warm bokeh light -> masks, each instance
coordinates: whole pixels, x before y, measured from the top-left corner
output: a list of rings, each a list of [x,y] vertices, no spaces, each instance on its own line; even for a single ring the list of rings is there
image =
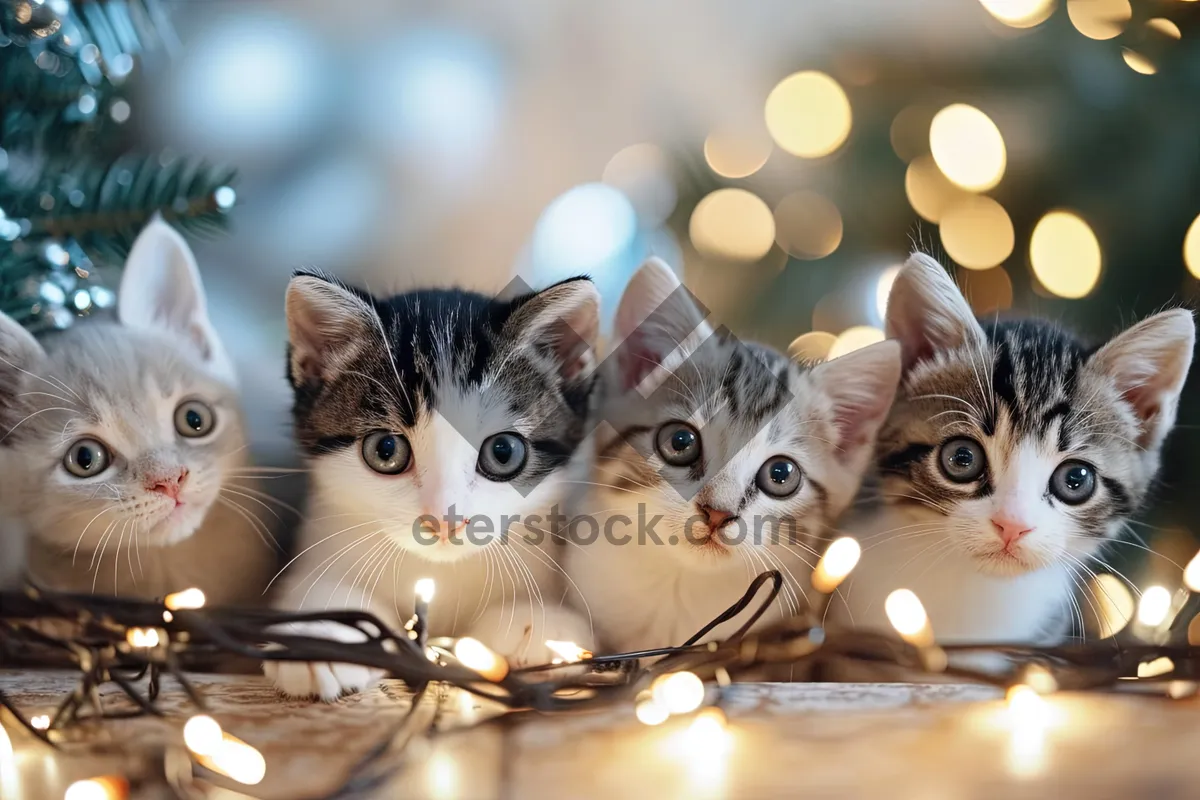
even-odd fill
[[[672,714],[682,714],[691,712],[700,707],[704,700],[705,688],[700,678],[692,672],[683,671],[663,675],[656,679],[651,687],[653,700]]]
[[[1190,592],[1200,592],[1200,553],[1197,553],[1189,562],[1185,568],[1183,576],[1184,584]]]
[[[48,730],[51,723],[51,717],[48,715],[35,715],[30,720],[30,725],[37,730]]]
[[[435,595],[436,588],[435,581],[431,578],[421,578],[416,581],[414,588],[416,597],[425,603],[430,603]]]
[[[978,195],[967,195],[943,212],[939,229],[941,240],[946,253],[958,264],[969,269],[990,269],[999,265],[1012,254],[1015,243],[1015,235],[1012,222],[1007,212],[998,202],[989,197]]]
[[[493,681],[501,680],[508,672],[508,665],[506,660],[495,653],[480,641],[467,636],[456,641],[453,651],[455,658],[465,666],[477,672],[484,677]]]
[[[925,154],[915,158],[908,166],[905,176],[905,188],[907,199],[915,211],[924,219],[930,222],[939,223],[945,210],[969,195],[968,193],[951,182],[942,172],[934,161],[932,155]]]
[[[1140,624],[1150,627],[1156,627],[1160,625],[1166,620],[1171,608],[1172,599],[1170,591],[1159,585],[1152,585],[1144,590],[1137,609],[1137,619]]]
[[[709,167],[717,174],[726,178],[737,179],[747,177],[755,173],[765,165],[773,149],[772,141],[767,131],[730,131],[718,130],[709,134],[704,143],[704,156]]]
[[[897,265],[885,269],[880,275],[876,283],[875,293],[876,311],[881,322],[886,318],[888,302],[892,288],[902,267]]]
[[[1132,9],[1129,0],[1067,0],[1067,13],[1072,23],[1079,32],[1092,39],[1101,40],[1112,39],[1120,34],[1132,17]]]
[[[689,747],[693,752],[706,754],[710,757],[718,757],[727,751],[731,744],[726,715],[722,710],[714,707],[701,710],[689,726],[686,736]]]
[[[64,800],[123,800],[129,796],[129,784],[124,778],[117,776],[104,776],[73,782],[67,789],[64,795]]]
[[[919,104],[905,107],[896,115],[889,129],[889,138],[894,151],[901,160],[908,162],[929,152],[929,132],[931,121],[938,108]]]
[[[666,707],[658,702],[651,695],[638,700],[635,705],[635,714],[638,720],[647,726],[654,726],[662,724],[671,714]]]
[[[1129,48],[1122,48],[1122,57],[1126,64],[1134,71],[1140,74],[1147,75],[1154,75],[1157,71],[1157,67],[1145,56]]]
[[[218,722],[210,716],[204,715],[195,715],[188,720],[183,729],[183,736],[186,747],[196,755],[211,756],[219,749],[223,740],[223,731]]]
[[[196,755],[197,760],[206,767],[245,785],[256,785],[262,781],[266,772],[266,763],[261,753],[254,747],[226,733],[223,737],[220,746],[210,755]]]
[[[842,218],[837,208],[830,200],[815,192],[804,190],[786,195],[775,208],[774,215],[777,242],[784,251],[797,258],[808,260],[820,259],[833,253],[841,243],[843,232]]]
[[[616,153],[606,166],[602,174],[602,183],[618,189],[626,195],[636,211],[643,225],[652,227],[662,224],[674,210],[677,199],[676,183],[673,177],[669,158],[662,148],[652,143],[637,143],[629,146]]]
[[[995,18],[1006,25],[1015,28],[1028,28],[1033,27],[1043,22],[1052,15],[1055,5],[1055,0],[979,0],[984,8]]]
[[[203,591],[195,587],[167,595],[164,600],[164,605],[169,609],[173,611],[185,609],[198,609],[203,607],[206,601],[206,597]]]
[[[570,641],[545,640],[545,646],[557,655],[551,663],[575,663],[593,656],[591,652]]]
[[[1068,211],[1052,211],[1044,216],[1035,226],[1030,241],[1030,261],[1034,273],[1043,286],[1054,295],[1071,299],[1082,298],[1091,292],[1099,280],[1102,264],[1102,255],[1100,245],[1090,226],[1080,216]]]
[[[837,338],[834,334],[822,331],[813,331],[801,335],[794,339],[789,346],[787,351],[790,358],[798,362],[807,363],[814,363],[826,360]]]
[[[693,244],[701,254],[719,259],[746,262],[758,261],[770,251],[775,239],[775,222],[772,212],[763,200],[747,190],[736,188],[721,188],[707,195],[697,204],[690,219],[689,234]]]
[[[1181,31],[1177,24],[1168,19],[1160,17],[1157,17],[1147,20],[1146,24],[1149,28],[1158,32],[1170,38],[1177,40],[1181,39],[1182,35]]]
[[[1025,669],[1023,676],[1024,683],[1041,695],[1047,695],[1056,691],[1058,687],[1057,681],[1052,673],[1045,667],[1039,664],[1033,664]]]
[[[1013,304],[1013,287],[1011,279],[1004,266],[986,270],[974,270],[966,269],[958,271],[957,277],[960,288],[976,315],[982,316],[1011,308]]]
[[[1005,174],[1007,155],[1003,136],[994,122],[982,111],[967,104],[955,104],[945,107],[935,115],[930,126],[930,150],[937,165],[950,181],[963,188],[972,191],[985,191],[997,185]]]
[[[126,639],[129,645],[136,648],[150,648],[157,647],[160,642],[160,637],[157,629],[151,628],[131,628],[127,630]]]
[[[1137,677],[1146,679],[1158,677],[1172,672],[1175,668],[1174,662],[1168,657],[1163,656],[1150,661],[1139,663],[1137,670]]]
[[[861,555],[861,547],[856,539],[849,537],[841,537],[831,543],[818,563],[812,575],[812,585],[819,593],[828,594],[835,590],[856,566]]]
[[[855,351],[862,348],[885,340],[885,333],[877,327],[862,325],[849,328],[839,334],[831,347],[827,358],[831,360]]]
[[[458,768],[452,755],[444,750],[438,749],[427,762],[428,776],[428,785],[430,796],[436,800],[448,800],[459,796],[459,781]]]
[[[1110,573],[1103,573],[1094,577],[1090,583],[1090,593],[1095,605],[1095,612],[1097,616],[1097,631],[1100,637],[1110,637],[1115,635],[1126,627],[1135,613],[1135,601],[1127,585],[1115,575]]]
[[[775,86],[766,100],[765,119],[767,128],[777,145],[782,149],[794,155],[807,158],[816,158],[830,154],[840,147],[849,135],[852,123],[852,115],[850,103],[842,87],[828,75],[814,70],[792,74]]]
[[[1183,250],[1184,260],[1188,270],[1193,277],[1200,279],[1200,216],[1197,217],[1190,226],[1185,236]]]
[[[932,635],[927,614],[920,600],[910,589],[899,589],[890,593],[885,600],[885,612],[890,622],[903,639],[914,644],[926,644],[932,642]]]

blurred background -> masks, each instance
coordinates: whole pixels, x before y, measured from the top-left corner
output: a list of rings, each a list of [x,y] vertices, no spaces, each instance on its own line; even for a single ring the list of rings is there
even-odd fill
[[[1098,341],[1167,304],[1196,304],[1200,276],[1200,3],[1172,0],[612,0],[598,4],[544,0],[445,0],[436,4],[382,0],[211,0],[204,2],[6,0],[6,45],[28,48],[39,80],[97,63],[117,91],[83,80],[37,136],[63,137],[67,153],[93,156],[102,132],[114,153],[153,153],[157,169],[183,171],[169,186],[181,217],[202,206],[195,244],[216,325],[239,364],[259,463],[291,466],[282,292],[293,269],[316,265],[382,294],[435,283],[497,291],[517,275],[536,287],[581,272],[595,277],[611,312],[625,282],[647,254],[663,257],[734,332],[810,358],[833,356],[881,338],[881,313],[895,269],[914,246],[932,252],[952,268],[978,313],[1047,315]],[[89,269],[120,259],[56,222],[61,209],[88,209],[115,173],[107,166],[91,184],[58,181],[30,200],[13,188],[44,178],[44,164],[24,158],[6,137],[0,242],[66,278],[25,284],[20,299],[46,327],[61,327],[111,301]],[[1158,498],[1111,562],[1140,586],[1179,587],[1179,567],[1195,554],[1200,480],[1200,379],[1192,378],[1169,449]],[[107,8],[110,37],[90,60],[76,48],[52,64],[53,17],[87,5]],[[1134,601],[1114,578],[1105,595],[1127,619]],[[234,168],[194,169],[181,154]],[[9,107],[5,135],[22,130]],[[12,210],[25,202],[33,231]],[[11,101],[16,72],[0,80]],[[95,36],[96,14],[78,13]],[[121,187],[140,184],[136,166]]]

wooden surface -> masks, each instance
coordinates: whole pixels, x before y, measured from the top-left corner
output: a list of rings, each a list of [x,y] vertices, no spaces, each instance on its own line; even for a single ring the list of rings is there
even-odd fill
[[[997,692],[982,687],[851,684],[742,684],[725,689],[721,701],[730,721],[726,736],[704,737],[693,732],[691,718],[680,717],[652,729],[637,722],[628,707],[579,716],[516,715],[468,729],[450,730],[410,745],[406,770],[378,797],[431,798],[761,798],[776,797],[953,800],[979,798],[1200,798],[1200,702],[1113,695],[1055,695],[1039,725],[1017,727]],[[254,796],[292,800],[316,796],[341,782],[350,766],[388,731],[408,708],[408,694],[394,682],[330,706],[280,700],[260,677],[197,677],[223,727],[260,749],[267,761],[267,779],[249,792]],[[72,780],[108,773],[134,775],[163,758],[164,744],[178,752],[181,724],[193,711],[181,693],[168,683],[162,703],[167,719],[141,718],[87,726],[59,756],[11,731],[16,754],[6,760],[0,747],[0,796],[5,800],[59,798]],[[0,686],[30,715],[50,712],[72,683],[68,674],[0,672]],[[457,692],[441,700],[443,728],[453,728],[461,716],[487,715],[486,709],[461,702]],[[147,787],[134,792],[134,798],[162,798],[162,790]]]

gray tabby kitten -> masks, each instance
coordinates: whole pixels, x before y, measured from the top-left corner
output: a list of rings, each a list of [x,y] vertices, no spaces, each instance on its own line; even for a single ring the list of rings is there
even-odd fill
[[[179,233],[157,218],[140,234],[128,258],[118,296],[118,322],[88,321],[39,342],[11,318],[0,314],[0,535],[7,548],[25,550],[23,563],[34,581],[55,589],[157,598],[190,587],[202,588],[210,603],[248,603],[260,597],[273,558],[267,530],[252,513],[257,491],[240,483],[247,478],[245,441],[234,369],[209,321],[203,288],[192,254]],[[7,578],[13,583],[19,571],[10,567]]]
[[[783,594],[761,623],[800,611],[820,539],[852,500],[871,459],[876,433],[891,404],[901,371],[897,344],[882,343],[808,369],[766,346],[741,344],[725,330],[714,331],[669,267],[654,258],[638,271],[622,297],[615,324],[619,346],[605,361],[596,460],[588,494],[570,531],[578,546],[568,548],[568,571],[589,609],[605,648],[628,651],[680,644],[740,597],[756,574],[775,568],[787,577]],[[744,620],[718,626],[706,639],[725,638]]]
[[[598,321],[598,295],[589,279],[575,279],[508,301],[458,290],[421,290],[381,299],[318,274],[297,274],[288,288],[289,375],[295,394],[293,427],[312,474],[309,516],[300,534],[300,554],[288,568],[281,605],[290,609],[364,608],[397,627],[412,616],[416,581],[431,577],[437,585],[430,618],[431,636],[473,636],[517,663],[549,661],[545,639],[590,643],[587,623],[562,605],[553,528],[573,464],[586,464],[585,440]],[[264,670],[284,694],[329,699],[369,685],[376,675],[353,665],[265,663]],[[318,623],[299,627],[306,633],[334,638],[347,636],[343,628]]]
[[[878,455],[885,506],[852,526],[861,536],[865,554],[843,591],[847,605],[835,610],[858,625],[885,627],[884,598],[896,588],[910,588],[925,603],[935,634],[945,641],[1028,641],[1064,635],[1074,584],[1088,576],[1104,543],[1114,538],[1145,498],[1159,466],[1161,446],[1174,423],[1177,404],[1191,361],[1195,335],[1192,315],[1182,308],[1159,313],[1123,332],[1098,349],[1090,349],[1048,322],[1032,320],[980,324],[946,271],[933,259],[916,253],[899,274],[889,300],[886,331],[902,344],[905,376],[897,401],[880,435]]]

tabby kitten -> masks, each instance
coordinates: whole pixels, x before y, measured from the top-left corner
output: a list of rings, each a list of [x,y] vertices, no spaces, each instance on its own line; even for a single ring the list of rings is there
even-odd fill
[[[726,331],[713,331],[692,298],[665,264],[651,259],[635,275],[621,299],[615,323],[618,347],[605,361],[596,458],[589,490],[569,533],[575,545],[567,550],[568,571],[590,612],[604,647],[626,651],[680,644],[743,595],[754,575],[775,568],[786,576],[785,590],[762,623],[800,610],[819,539],[852,499],[870,459],[876,433],[888,410],[899,379],[899,347],[885,342],[808,369],[766,346],[741,344]],[[717,626],[705,639],[727,637],[744,619]]]
[[[1159,313],[1126,330],[1098,349],[1090,349],[1048,322],[1032,320],[980,324],[946,271],[933,259],[916,253],[897,277],[888,305],[887,332],[901,342],[905,375],[895,406],[881,432],[878,453],[885,506],[852,526],[862,538],[864,555],[844,592],[847,605],[835,610],[858,625],[885,627],[884,598],[897,587],[912,589],[925,604],[935,633],[945,641],[1028,641],[1059,638],[1067,632],[1073,587],[1101,563],[1098,553],[1140,506],[1158,469],[1162,444],[1174,423],[1178,399],[1190,365],[1195,336],[1192,315],[1182,308]]]
[[[193,256],[179,233],[157,218],[141,233],[130,252],[119,289],[117,322],[89,320],[39,342],[10,317],[0,315],[0,533],[8,548],[27,550],[25,565],[33,581],[55,589],[157,598],[188,587],[200,587],[211,603],[248,603],[260,597],[273,557],[267,530],[254,513],[261,505],[257,490],[247,485],[246,446],[234,369],[207,316],[204,292]]]
[[[581,463],[592,387],[593,349],[598,327],[598,295],[589,279],[573,279],[509,301],[458,290],[420,290],[382,299],[318,274],[297,274],[288,288],[286,306],[290,338],[289,375],[295,394],[293,427],[312,474],[309,517],[300,534],[300,556],[287,568],[282,604],[290,609],[364,608],[397,627],[412,615],[415,582],[431,577],[437,586],[429,623],[432,636],[473,636],[517,663],[549,661],[545,639],[571,640],[587,647],[591,636],[586,622],[563,606],[552,527],[574,463]],[[328,699],[369,685],[376,675],[353,665],[266,663],[263,668],[284,694]],[[344,639],[348,632],[336,625],[303,625],[304,633]]]

